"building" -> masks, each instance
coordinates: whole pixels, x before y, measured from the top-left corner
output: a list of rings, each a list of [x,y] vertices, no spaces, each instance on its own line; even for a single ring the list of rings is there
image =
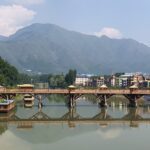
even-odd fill
[[[115,87],[116,85],[116,79],[115,75],[112,75],[110,79],[110,85],[111,87]]]
[[[49,88],[49,86],[48,82],[44,82],[46,83],[37,83],[33,84],[35,85],[35,88],[43,89],[44,87],[45,89]]]
[[[88,85],[90,81],[90,76],[86,75],[77,75],[75,81],[75,85],[80,86],[88,86]]]
[[[119,79],[119,86],[123,88],[128,87],[132,86],[131,85],[132,79],[133,79],[133,75],[131,74],[126,74],[128,73],[125,74],[120,76]]]
[[[140,87],[142,87],[144,82],[145,82],[145,79],[143,75],[139,73],[137,73],[133,76],[132,85],[136,85]]]
[[[97,87],[99,87],[103,85],[104,85],[105,81],[105,79],[102,75],[101,77],[97,78]]]
[[[133,78],[133,74],[127,73],[124,74],[119,76],[120,77],[115,77],[114,75],[111,77],[110,82],[111,87],[115,87],[124,88],[131,86],[131,82]]]
[[[89,86],[95,87],[99,87],[103,85],[104,85],[105,81],[105,78],[102,76],[95,76],[97,77],[92,77],[90,81]]]

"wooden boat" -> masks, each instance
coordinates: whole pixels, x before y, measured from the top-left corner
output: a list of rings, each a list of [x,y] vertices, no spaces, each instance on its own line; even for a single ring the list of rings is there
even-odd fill
[[[30,94],[25,94],[23,99],[24,101],[24,107],[32,107],[34,104],[34,96]]]
[[[0,113],[4,113],[2,112],[6,113],[13,109],[15,106],[14,100],[9,100],[1,99],[0,102]]]

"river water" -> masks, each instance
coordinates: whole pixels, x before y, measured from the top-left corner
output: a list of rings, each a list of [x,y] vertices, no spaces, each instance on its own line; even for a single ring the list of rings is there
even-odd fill
[[[63,102],[55,103],[57,102],[49,102],[46,98],[44,101],[44,107],[40,111],[37,106],[37,102],[35,102],[35,106],[32,108],[24,108],[22,105],[18,104],[16,110],[11,112],[6,115],[0,113],[0,150],[60,150],[96,150],[100,149],[105,150],[148,150],[150,146],[149,140],[150,138],[150,109],[148,106],[136,108],[130,108],[130,109],[125,106],[109,107],[106,109],[101,109],[96,105],[84,100],[79,100],[75,109],[68,109]]]

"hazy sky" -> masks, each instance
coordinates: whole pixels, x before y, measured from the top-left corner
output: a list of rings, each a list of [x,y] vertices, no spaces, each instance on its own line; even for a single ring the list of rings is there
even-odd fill
[[[104,34],[112,38],[132,38],[144,43],[150,46],[150,0],[0,0],[0,35],[9,35],[13,33],[20,28],[33,23],[50,23],[58,25],[67,29],[78,31],[83,33],[95,35],[100,36]]]

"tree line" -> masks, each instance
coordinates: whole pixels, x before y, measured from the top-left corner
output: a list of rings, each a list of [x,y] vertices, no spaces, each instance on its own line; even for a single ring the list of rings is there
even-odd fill
[[[58,75],[52,74],[34,75],[29,75],[21,73],[19,73],[17,69],[13,66],[8,63],[8,62],[4,60],[0,57],[0,85],[5,86],[16,86],[18,84],[23,84],[39,82],[48,82],[51,89],[52,88],[65,88],[69,85],[73,84],[75,80],[76,76],[76,70],[72,69],[70,69],[64,76],[63,72],[62,74],[56,74]]]
[[[32,83],[36,83],[40,82],[43,83],[47,82],[48,83],[50,88],[65,88],[69,86],[70,85],[74,84],[76,76],[76,70],[72,69],[69,69],[68,73],[64,74],[63,73],[59,74],[47,74],[39,75],[31,76],[32,80]]]

